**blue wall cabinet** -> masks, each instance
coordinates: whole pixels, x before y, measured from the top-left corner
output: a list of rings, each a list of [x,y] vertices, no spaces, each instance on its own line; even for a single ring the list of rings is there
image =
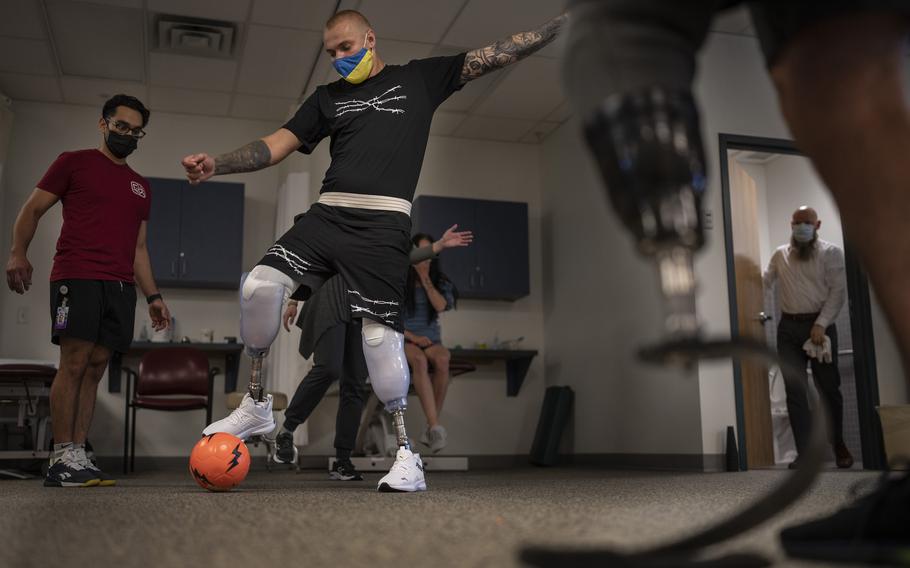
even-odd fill
[[[461,298],[476,299],[515,300],[529,295],[528,207],[526,203],[433,196],[418,196],[412,210],[412,233],[428,233],[437,239],[453,224],[459,223],[459,230],[473,230],[474,241],[470,247],[445,250],[440,257],[442,269],[452,280],[458,289]]]
[[[237,289],[242,271],[244,185],[236,183],[206,182],[193,187],[186,180],[148,178],[152,188],[152,199],[147,238],[153,273],[159,286],[165,287]]]

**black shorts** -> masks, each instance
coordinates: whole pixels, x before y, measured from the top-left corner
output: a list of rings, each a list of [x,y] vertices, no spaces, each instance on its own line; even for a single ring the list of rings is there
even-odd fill
[[[769,68],[773,65],[781,52],[792,39],[807,26],[830,18],[859,12],[880,11],[890,11],[910,17],[910,2],[906,0],[793,0],[788,2],[768,0],[752,0],[747,3],[752,15],[752,20]]]
[[[326,206],[316,203],[309,210],[296,218],[294,226],[273,245],[258,264],[277,268],[301,285],[293,298],[305,300],[331,277],[339,273],[344,280],[346,301],[353,319],[367,317],[389,326],[399,332],[404,332],[401,315],[411,246],[410,239],[410,218],[403,213]]]
[[[50,295],[50,311],[53,343],[59,345],[61,337],[70,337],[80,339],[109,348],[110,350],[124,353],[128,351],[133,338],[136,303],[136,292],[134,284],[117,281],[66,279],[51,282]]]

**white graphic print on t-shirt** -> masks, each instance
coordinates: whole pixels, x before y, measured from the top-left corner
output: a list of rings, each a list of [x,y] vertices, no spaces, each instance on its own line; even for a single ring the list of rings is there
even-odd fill
[[[406,111],[401,108],[389,108],[382,106],[393,101],[407,99],[407,95],[387,96],[395,91],[402,88],[401,84],[389,89],[382,94],[365,101],[354,99],[346,101],[335,102],[336,108],[336,118],[348,112],[362,112],[371,109],[378,111],[390,112],[394,114],[402,114]]]

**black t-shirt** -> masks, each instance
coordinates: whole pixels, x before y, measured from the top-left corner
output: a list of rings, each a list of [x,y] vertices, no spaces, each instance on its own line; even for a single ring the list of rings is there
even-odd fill
[[[332,191],[395,197],[411,201],[414,195],[424,155],[433,114],[437,107],[462,86],[460,80],[465,54],[414,60],[403,66],[386,65],[379,73],[358,85],[351,84],[343,79],[320,87],[304,102],[295,115],[284,127],[295,135],[302,143],[299,151],[309,154],[324,137],[330,136],[331,164],[326,173],[320,193]]]

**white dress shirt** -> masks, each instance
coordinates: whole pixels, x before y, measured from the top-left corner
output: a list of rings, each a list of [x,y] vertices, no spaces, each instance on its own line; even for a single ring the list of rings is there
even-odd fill
[[[773,254],[763,278],[765,290],[770,291],[772,286],[777,282],[779,305],[783,313],[798,314],[820,313],[814,323],[825,328],[834,322],[845,302],[846,297],[845,282],[845,264],[843,251],[837,246],[817,238],[813,246],[816,251],[806,260],[799,259],[797,250],[790,244],[779,246]]]

